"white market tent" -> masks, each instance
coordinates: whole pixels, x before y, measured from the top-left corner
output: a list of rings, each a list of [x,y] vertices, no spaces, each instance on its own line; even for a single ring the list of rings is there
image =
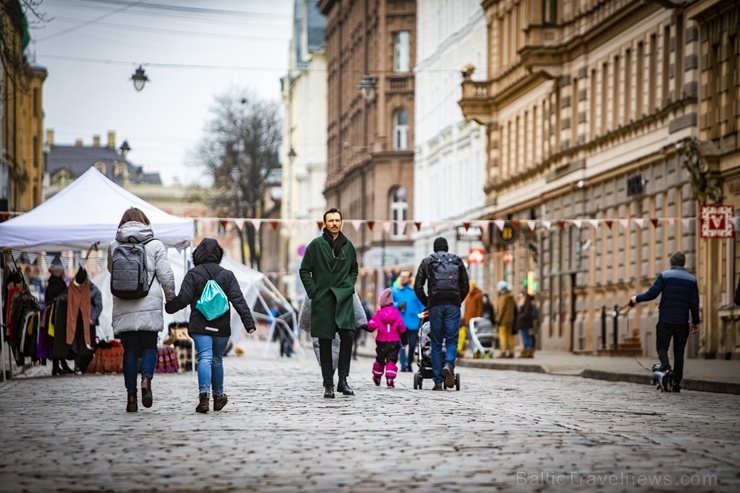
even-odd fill
[[[182,218],[168,214],[115,184],[96,169],[92,167],[82,175],[51,198],[27,213],[0,224],[0,249],[6,248],[32,252],[67,250],[86,250],[97,243],[104,249],[114,239],[122,214],[132,206],[141,209],[149,218],[156,237],[169,246],[191,244],[194,234],[193,218]],[[6,357],[4,341],[0,341],[3,375]],[[4,302],[0,296],[0,311]]]
[[[141,209],[150,220],[155,237],[167,245],[188,244],[192,241],[194,233],[194,223],[192,218],[181,218],[167,213],[117,185],[92,166],[78,178],[51,198],[27,213],[0,224],[0,248],[11,248],[30,252],[65,250],[86,250],[97,241],[102,246],[106,246],[114,239],[122,214],[132,206]]]

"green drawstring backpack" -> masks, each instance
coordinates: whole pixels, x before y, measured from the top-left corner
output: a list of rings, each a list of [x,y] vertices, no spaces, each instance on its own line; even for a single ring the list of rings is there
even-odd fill
[[[200,297],[196,303],[196,309],[202,313],[207,320],[211,321],[222,316],[228,312],[230,308],[228,299],[221,287],[214,279],[209,279],[205,285]]]

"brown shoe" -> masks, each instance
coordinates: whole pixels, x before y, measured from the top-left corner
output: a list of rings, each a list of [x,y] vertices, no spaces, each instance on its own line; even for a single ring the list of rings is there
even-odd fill
[[[444,391],[444,389],[442,385],[435,385],[432,390],[435,391]]]
[[[153,398],[151,388],[151,379],[146,377],[142,377],[141,385],[142,401],[142,405],[147,408],[151,407],[153,403]]]
[[[133,395],[128,395],[127,397],[127,401],[126,412],[137,412],[138,410],[137,397],[134,393]]]
[[[199,403],[195,410],[196,412],[203,413],[208,413],[209,407],[210,397],[208,393],[200,393],[199,396]]]
[[[215,411],[219,411],[227,404],[228,400],[227,396],[228,395],[224,394],[220,396],[214,396],[213,403],[213,410]]]

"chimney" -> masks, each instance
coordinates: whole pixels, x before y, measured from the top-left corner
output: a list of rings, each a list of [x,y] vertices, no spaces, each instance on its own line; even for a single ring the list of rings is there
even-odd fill
[[[98,135],[93,135],[93,146],[96,147],[100,147],[100,136]]]
[[[110,149],[114,150],[116,149],[116,145],[115,132],[113,131],[108,131],[108,137],[107,148]]]
[[[50,147],[54,145],[54,130],[52,129],[47,129],[46,136],[46,144],[49,148]]]
[[[76,147],[82,147],[83,145],[83,140],[81,139],[76,139],[75,144]]]

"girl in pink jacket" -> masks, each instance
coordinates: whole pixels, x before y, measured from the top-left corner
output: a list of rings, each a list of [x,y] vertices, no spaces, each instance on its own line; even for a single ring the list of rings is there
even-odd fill
[[[379,387],[385,367],[387,385],[390,389],[394,387],[394,380],[397,374],[397,362],[401,345],[407,346],[407,332],[400,313],[393,305],[393,299],[391,289],[385,289],[380,296],[380,308],[368,323],[368,332],[376,331],[376,359],[373,365],[373,382]]]

